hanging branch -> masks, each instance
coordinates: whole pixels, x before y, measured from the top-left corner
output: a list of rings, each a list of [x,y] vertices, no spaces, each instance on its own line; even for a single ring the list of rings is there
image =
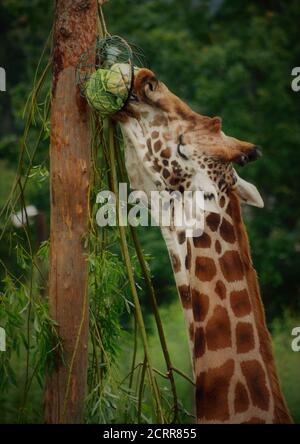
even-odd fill
[[[150,385],[156,402],[157,413],[158,421],[163,423],[164,420],[160,397],[153,372],[150,353],[148,346],[147,336],[140,304],[135,284],[134,275],[130,259],[124,227],[120,224],[120,220],[118,224],[119,230],[121,247],[127,271],[132,295],[134,300],[135,310],[137,321],[142,339],[146,359]],[[116,176],[114,134],[114,123],[110,121],[109,130],[109,153],[110,171],[112,178],[112,190],[117,197],[117,202],[118,200],[117,178]],[[120,215],[117,215],[117,219],[119,220]]]

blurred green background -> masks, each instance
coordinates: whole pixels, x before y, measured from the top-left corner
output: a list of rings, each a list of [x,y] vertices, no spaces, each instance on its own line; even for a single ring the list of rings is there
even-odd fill
[[[195,0],[111,0],[103,7],[110,33],[121,35],[144,50],[149,66],[168,87],[202,114],[222,116],[224,131],[228,134],[263,146],[264,158],[239,171],[242,177],[252,182],[257,186],[265,201],[265,209],[245,209],[244,213],[250,237],[254,262],[258,273],[269,326],[273,334],[276,356],[284,391],[295,420],[300,423],[300,354],[291,350],[291,329],[300,324],[300,287],[299,282],[300,258],[300,195],[299,191],[300,159],[300,94],[291,90],[291,68],[300,65],[300,43],[298,26],[300,21],[300,3],[296,0],[285,1]],[[17,166],[20,138],[24,127],[22,115],[27,96],[31,88],[37,63],[53,22],[53,5],[47,0],[2,0],[0,7],[0,65],[7,70],[7,92],[0,92],[0,206],[4,206]],[[181,310],[179,305],[166,250],[158,230],[150,228],[140,230],[144,250],[155,258],[150,264],[157,291],[172,357],[179,367],[189,372],[189,360]],[[38,186],[29,184],[27,199],[49,218],[49,184],[45,179]],[[0,403],[0,422],[11,422],[10,408],[19,395],[15,388]],[[6,242],[0,242],[0,258],[13,270],[17,269],[15,257]],[[189,384],[180,380],[179,387],[183,403],[190,409],[193,394]],[[48,168],[49,139],[45,139],[38,153],[36,163]],[[149,319],[153,355],[160,361],[159,346]],[[32,398],[33,410],[38,410],[40,395],[40,391]],[[144,301],[144,310],[148,312],[149,306]]]

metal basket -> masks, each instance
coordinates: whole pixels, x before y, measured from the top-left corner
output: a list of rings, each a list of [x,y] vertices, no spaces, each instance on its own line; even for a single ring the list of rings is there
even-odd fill
[[[108,36],[104,38],[97,38],[95,44],[82,54],[79,60],[76,70],[76,81],[80,89],[81,93],[88,101],[91,107],[104,116],[110,115],[124,107],[129,99],[133,85],[135,67],[140,66],[144,62],[144,57],[140,49],[129,44],[122,38],[118,36]],[[109,75],[109,92],[101,88],[101,83],[99,79]]]

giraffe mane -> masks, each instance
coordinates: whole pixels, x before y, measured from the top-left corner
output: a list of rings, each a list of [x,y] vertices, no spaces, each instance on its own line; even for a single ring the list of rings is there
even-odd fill
[[[261,353],[267,369],[275,404],[275,423],[292,423],[292,419],[289,413],[288,408],[283,395],[276,370],[272,342],[270,334],[266,325],[266,320],[259,287],[257,273],[253,267],[250,250],[248,235],[242,218],[239,198],[233,190],[230,194],[230,202],[234,226],[237,237],[242,260],[249,289],[249,293],[253,307],[254,316],[260,341]]]

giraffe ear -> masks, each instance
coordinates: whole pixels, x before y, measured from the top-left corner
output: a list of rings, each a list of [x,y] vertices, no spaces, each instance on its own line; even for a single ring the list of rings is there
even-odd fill
[[[246,181],[237,175],[237,180],[236,184],[237,192],[242,202],[256,207],[262,208],[264,207],[264,203],[262,198],[256,187],[252,184]]]

